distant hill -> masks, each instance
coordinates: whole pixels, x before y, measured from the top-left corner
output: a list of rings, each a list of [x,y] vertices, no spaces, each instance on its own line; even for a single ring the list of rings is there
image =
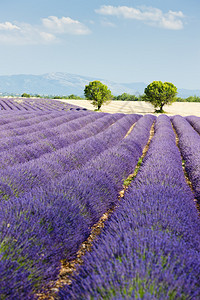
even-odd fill
[[[91,81],[95,80],[99,80],[103,83],[107,85],[111,91],[113,95],[119,95],[125,92],[127,93],[136,95],[143,94],[145,88],[147,84],[143,82],[129,83],[117,83],[103,79],[84,76],[61,72],[54,73],[49,73],[41,75],[20,75],[0,76],[0,92],[3,94],[17,94],[21,95],[23,93],[46,95],[67,95],[74,94],[80,96],[84,95],[84,87]],[[179,96],[184,98],[186,97],[195,95],[200,96],[200,90],[196,90],[178,89]]]

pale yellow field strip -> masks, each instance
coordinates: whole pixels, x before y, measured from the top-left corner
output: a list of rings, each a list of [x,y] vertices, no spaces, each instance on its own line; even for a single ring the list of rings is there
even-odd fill
[[[129,114],[133,113],[140,114],[153,114],[154,110],[153,106],[149,103],[148,103],[141,101],[112,101],[108,104],[104,104],[101,108],[102,113],[103,112],[112,113],[124,113]],[[175,115],[187,116],[192,115],[199,116],[200,118],[200,103],[196,103],[192,102],[193,103],[185,102],[176,102],[171,105],[167,106],[168,105],[164,106],[164,110],[166,111],[166,114],[170,116]],[[90,101],[86,100],[79,100],[65,99],[67,100],[62,99],[61,101],[76,105],[90,110],[94,110],[94,108]]]

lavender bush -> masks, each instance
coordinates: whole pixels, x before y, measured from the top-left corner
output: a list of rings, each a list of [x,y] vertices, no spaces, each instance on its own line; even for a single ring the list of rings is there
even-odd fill
[[[62,148],[52,153],[46,153],[40,157],[29,161],[25,163],[12,166],[0,171],[0,180],[11,187],[17,197],[20,194],[30,190],[35,186],[46,186],[47,182],[48,182],[60,179],[65,173],[81,167],[93,157],[95,157],[110,147],[114,146],[122,140],[130,126],[130,122],[124,122],[125,127],[124,129],[119,119],[120,125],[118,125],[118,121],[112,126],[101,132],[95,135],[71,145]],[[135,121],[139,118],[136,114]]]
[[[5,168],[7,165],[11,166],[18,163],[23,163],[32,159],[35,159],[46,153],[50,153],[59,149],[67,146],[77,141],[88,137],[105,129],[113,120],[106,115],[102,117],[101,115],[97,116],[96,120],[92,120],[94,119],[90,115],[82,118],[78,118],[77,123],[82,123],[77,127],[82,126],[79,130],[75,128],[74,123],[70,122],[65,123],[63,126],[59,125],[53,130],[48,130],[48,126],[46,129],[40,130],[39,135],[34,131],[32,135],[31,135],[23,134],[22,143],[19,142],[18,136],[13,138],[12,143],[13,147],[11,149],[1,152],[0,163],[1,168]],[[30,142],[30,136],[33,136],[34,139],[38,138],[37,142]],[[68,124],[68,131],[65,130],[66,124]],[[13,143],[16,142],[18,144],[14,147]],[[2,139],[4,143],[7,139]],[[83,118],[84,122],[81,122]],[[11,139],[8,139],[10,143]],[[90,122],[88,125],[88,120]],[[38,123],[38,128],[40,125]],[[100,117],[100,119],[97,118]],[[61,132],[61,134],[58,133]]]
[[[183,117],[179,116],[175,116],[173,119],[173,124],[177,132],[179,139],[179,145],[181,152],[182,155],[185,162],[185,168],[190,180],[191,180],[193,188],[195,192],[195,197],[198,201],[199,203],[200,199],[200,137],[199,135],[189,123]]]
[[[36,292],[51,285],[51,280],[56,280],[60,267],[60,259],[73,259],[80,245],[89,235],[92,226],[102,215],[108,209],[118,200],[118,189],[112,177],[104,170],[99,170],[88,166],[83,169],[79,164],[77,153],[78,170],[71,171],[67,163],[71,164],[73,159],[66,156],[66,151],[62,152],[55,151],[50,158],[54,159],[48,163],[47,157],[44,165],[40,165],[42,160],[36,159],[24,164],[18,164],[14,167],[8,167],[1,171],[0,195],[1,199],[0,234],[0,251],[1,259],[0,268],[1,272],[0,287],[0,294],[2,299],[34,299]],[[94,149],[92,154],[95,158],[102,149],[106,149],[122,141],[131,125],[141,117],[134,115],[127,116],[119,115],[108,116],[97,114],[96,121],[91,123],[99,122],[100,131],[97,135],[98,127],[88,127],[88,131],[95,135],[86,140],[90,140],[90,144],[83,142],[79,145],[88,149]],[[56,163],[57,160],[64,164],[69,171],[60,170],[61,165]],[[53,175],[56,170],[60,175],[57,181]],[[104,118],[106,122],[102,126],[100,119]],[[79,154],[85,159],[80,146]],[[53,167],[52,172],[49,172],[48,166]],[[118,164],[122,158],[119,156]],[[38,160],[39,164],[34,164]]]
[[[200,222],[193,195],[185,180],[181,164],[181,157],[175,142],[175,136],[168,117],[162,116],[157,118],[155,129],[155,134],[140,170],[129,188],[127,193],[105,225],[103,232],[93,246],[93,250],[85,255],[83,264],[75,275],[71,285],[60,289],[59,299],[198,299],[200,295],[199,273],[200,263],[200,239],[199,230]]]
[[[86,110],[75,105],[73,105],[63,102],[53,100],[49,99],[35,99],[25,98],[21,99],[15,98],[10,98],[6,99],[4,98],[0,98],[0,109],[2,112],[13,111],[13,112],[18,111],[40,111],[44,110],[45,111],[56,111],[67,110],[65,111],[72,110],[76,110],[80,111],[81,110]]]

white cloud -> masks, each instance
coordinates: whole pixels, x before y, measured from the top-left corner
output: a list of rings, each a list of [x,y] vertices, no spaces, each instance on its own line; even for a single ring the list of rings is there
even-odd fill
[[[180,11],[176,12],[170,10],[169,12],[165,13],[163,13],[160,9],[151,7],[145,7],[138,8],[123,6],[119,6],[117,7],[108,5],[108,6],[104,5],[94,11],[96,12],[96,13],[109,16],[113,16],[122,17],[126,19],[133,19],[137,20],[142,21],[149,25],[160,27],[167,29],[178,30],[183,28],[183,24],[182,19],[184,18],[184,14]]]
[[[82,35],[89,34],[90,32],[90,30],[83,24],[76,20],[74,20],[68,17],[63,17],[59,19],[58,17],[54,16],[50,16],[47,18],[42,19],[42,20],[44,27],[53,32],[61,34],[69,34]]]
[[[74,20],[68,17],[63,17],[60,19],[55,16],[50,16],[50,17],[42,19],[42,24],[38,26],[33,25],[26,23],[22,23],[14,22],[13,24],[9,22],[0,23],[0,44],[30,45],[37,44],[45,44],[54,43],[62,40],[62,35],[67,34],[76,35],[80,35],[89,34],[90,30],[83,24],[76,20]]]
[[[19,24],[15,25],[17,28],[17,30],[12,30],[8,29],[3,31],[0,31],[0,44],[28,45],[42,44],[46,44],[51,42],[56,41],[56,36],[48,32],[43,31],[42,28],[25,23],[17,23]]]
[[[19,27],[9,22],[4,22],[6,23],[0,23],[0,30],[10,30],[8,31],[12,30],[16,30],[21,29]]]
[[[163,27],[169,29],[178,30],[183,28],[183,23],[181,19],[179,18],[184,18],[184,16],[182,12],[177,12],[169,11],[168,13],[164,15],[164,16],[160,22],[161,27]]]

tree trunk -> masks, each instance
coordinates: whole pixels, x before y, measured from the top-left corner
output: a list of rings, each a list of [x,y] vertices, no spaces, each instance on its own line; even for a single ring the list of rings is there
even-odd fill
[[[163,108],[164,104],[161,104],[160,107],[160,113],[163,113],[164,112]]]

